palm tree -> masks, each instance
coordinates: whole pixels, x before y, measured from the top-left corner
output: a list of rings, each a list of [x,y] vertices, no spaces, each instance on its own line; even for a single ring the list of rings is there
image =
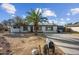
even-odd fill
[[[26,16],[26,20],[28,23],[32,23],[31,22],[35,25],[34,26],[35,35],[37,35],[37,31],[39,27],[39,24],[37,23],[42,22],[46,22],[47,20],[47,18],[42,16],[42,11],[41,13],[38,9],[37,13],[36,10],[32,10],[26,13],[28,13],[28,16]]]

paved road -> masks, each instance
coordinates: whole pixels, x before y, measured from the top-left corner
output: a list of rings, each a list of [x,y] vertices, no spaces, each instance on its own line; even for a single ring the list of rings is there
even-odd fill
[[[46,36],[50,39],[48,40],[53,40],[56,45],[62,50],[63,50],[65,54],[70,55],[79,55],[79,37],[77,36],[76,36],[69,34],[46,34]]]

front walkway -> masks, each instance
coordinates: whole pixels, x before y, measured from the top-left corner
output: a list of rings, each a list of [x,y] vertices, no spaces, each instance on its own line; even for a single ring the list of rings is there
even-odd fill
[[[56,45],[63,51],[64,51],[65,54],[70,55],[79,55],[79,36],[74,35],[70,34],[50,34],[46,33],[46,36],[51,40],[53,40]],[[78,33],[78,35],[79,35],[79,34]]]

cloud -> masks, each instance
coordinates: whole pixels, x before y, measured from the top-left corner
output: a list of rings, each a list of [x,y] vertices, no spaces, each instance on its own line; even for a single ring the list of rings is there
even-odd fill
[[[72,15],[79,14],[79,8],[74,8],[70,10],[70,11]]]
[[[37,9],[34,11],[38,12],[36,11],[42,12],[42,9],[40,8],[36,8]]]
[[[65,19],[68,21],[71,19],[69,18]]]
[[[60,20],[63,21],[65,19],[61,18]]]
[[[1,3],[1,7],[8,13],[11,14],[15,14],[16,10],[14,5],[7,3],[3,3],[2,5]]]
[[[10,16],[15,17],[14,13],[13,15]]]
[[[53,23],[53,19],[47,21],[50,23]]]
[[[46,17],[48,16],[52,16],[57,17],[54,11],[51,10],[47,8],[36,8],[36,13],[39,9],[39,12],[42,12],[42,15]]]
[[[49,9],[45,8],[44,10],[43,8],[43,16],[52,16],[57,17],[54,11],[53,11]]]
[[[62,25],[66,24],[65,19],[63,18],[61,18],[59,22],[58,20],[58,25]]]
[[[73,8],[71,9],[70,9],[69,13],[66,14],[67,16],[79,14],[79,8]]]
[[[57,24],[58,24],[58,21],[57,20],[53,20],[54,23]]]
[[[65,15],[69,16],[72,14],[68,13]]]
[[[50,20],[49,21],[48,19],[49,23],[53,23],[59,25],[65,25],[67,23],[64,21],[58,21],[54,19]]]
[[[59,25],[65,25],[67,23],[64,21],[60,21],[53,19],[47,21],[50,23],[53,23]]]
[[[22,18],[25,18],[26,16],[27,15],[22,15]]]
[[[54,19],[48,20],[49,24],[50,23],[58,24],[58,21]]]
[[[61,21],[60,23],[59,21],[59,25],[65,25],[67,23],[65,21]]]

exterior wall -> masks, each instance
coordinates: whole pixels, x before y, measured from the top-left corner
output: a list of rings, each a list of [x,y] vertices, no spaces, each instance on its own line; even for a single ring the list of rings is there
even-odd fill
[[[46,30],[45,31],[45,26],[42,26],[42,31],[45,32]]]
[[[57,26],[53,26],[53,31],[56,32],[57,32]]]
[[[51,31],[46,31],[46,26],[42,26],[42,31],[45,32],[57,32],[57,26],[53,26],[53,30]]]
[[[21,30],[19,28],[15,28],[11,27],[11,32],[19,32]]]
[[[79,32],[79,27],[66,27],[69,28],[74,31]]]
[[[23,27],[21,25],[20,30],[20,32],[23,32]]]
[[[30,26],[28,26],[28,30],[26,30],[24,31],[22,26],[21,28],[20,26],[20,30],[19,28],[15,28],[11,27],[11,32],[25,32],[30,32],[31,30]],[[57,32],[57,26],[53,26],[53,30],[52,31],[48,31],[46,30],[46,26],[42,26],[42,30],[37,31],[40,32]],[[34,26],[33,28],[33,33],[34,31]]]
[[[11,32],[29,32],[26,30],[27,31],[23,31],[23,27],[17,28],[15,28],[11,27]]]
[[[29,33],[31,30],[29,25],[28,28]]]

